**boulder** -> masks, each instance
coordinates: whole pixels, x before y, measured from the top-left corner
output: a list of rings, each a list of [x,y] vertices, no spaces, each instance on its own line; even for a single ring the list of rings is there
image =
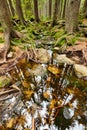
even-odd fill
[[[79,78],[87,77],[87,67],[83,65],[75,64],[74,63],[74,68],[76,76]]]
[[[75,62],[69,58],[67,58],[65,54],[59,54],[61,55],[57,54],[56,57],[57,62],[61,64],[63,63],[64,64],[65,63],[71,65],[69,64],[74,64]]]

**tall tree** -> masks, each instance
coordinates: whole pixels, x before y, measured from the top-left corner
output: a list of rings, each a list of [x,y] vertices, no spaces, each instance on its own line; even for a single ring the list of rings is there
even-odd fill
[[[67,0],[66,10],[65,15],[65,22],[66,20],[65,25],[65,30],[69,33],[71,34],[77,30],[78,30],[78,19],[80,4],[81,0]]]
[[[10,8],[11,15],[14,16],[15,15],[15,11],[12,3],[12,0],[8,0]]]
[[[36,22],[40,22],[38,11],[38,0],[33,0],[34,4],[34,10],[35,20]]]
[[[21,4],[21,0],[16,0],[16,10],[20,20],[22,24],[25,24],[25,22],[22,9]]]
[[[67,0],[64,0],[64,4],[63,11],[62,18],[65,18],[65,12]]]
[[[51,18],[52,12],[52,0],[49,0],[49,18]]]
[[[58,12],[59,10],[60,0],[55,0],[54,11],[53,15],[53,19],[52,26],[56,25],[57,23]]]
[[[87,0],[84,1],[83,12],[86,19],[87,17]]]
[[[2,59],[3,57],[3,61],[1,62],[5,62],[6,60],[6,56],[8,51],[10,47],[11,37],[21,37],[19,36],[18,36],[17,32],[14,30],[12,25],[9,13],[9,10],[8,5],[6,0],[0,0],[0,22],[2,26],[4,34],[4,38],[5,42],[4,47],[1,51],[0,49],[0,54],[3,54]]]

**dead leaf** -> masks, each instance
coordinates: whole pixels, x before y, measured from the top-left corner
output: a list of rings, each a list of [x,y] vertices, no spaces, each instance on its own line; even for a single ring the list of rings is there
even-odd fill
[[[6,124],[7,128],[12,128],[12,127],[14,123],[14,118],[12,118],[9,120],[8,121]]]
[[[48,70],[52,73],[56,75],[56,74],[60,74],[61,70],[58,68],[54,66],[50,65],[48,68]]]
[[[50,93],[48,92],[44,92],[43,94],[44,98],[49,99],[50,97]]]
[[[51,77],[48,77],[47,80],[47,82],[51,82]]]
[[[30,88],[30,85],[25,79],[22,83],[23,87],[26,88]]]
[[[74,94],[74,90],[67,88],[67,92],[70,94]]]
[[[48,108],[53,109],[54,108],[57,103],[57,102],[54,98],[50,103],[50,107]]]
[[[25,98],[26,98],[30,99],[31,97],[34,93],[34,91],[32,90],[25,90],[27,91],[23,91]]]

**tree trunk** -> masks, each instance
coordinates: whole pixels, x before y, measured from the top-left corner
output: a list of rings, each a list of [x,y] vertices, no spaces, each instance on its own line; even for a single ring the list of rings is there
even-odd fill
[[[64,4],[62,17],[64,20],[65,16],[65,12],[67,0],[64,0]]]
[[[14,16],[15,15],[15,11],[12,4],[12,0],[8,0],[10,8],[11,15]]]
[[[83,12],[86,19],[87,17],[87,0],[84,1]]]
[[[25,24],[25,22],[22,9],[21,4],[21,0],[16,0],[16,10],[20,20],[23,25]]]
[[[13,31],[13,28],[10,17],[8,5],[6,0],[0,0],[0,22],[2,26],[4,34],[4,41],[5,39],[4,49],[3,47],[0,51],[0,57],[4,59],[3,60],[2,62],[5,62],[6,60],[6,56],[8,51],[10,47],[11,37],[20,37],[18,33],[18,31],[17,33],[14,29]]]
[[[78,19],[80,4],[81,0],[67,0],[66,8],[65,17],[65,22],[66,20],[65,25],[65,29],[67,32],[68,33],[72,34],[74,32],[78,30]]]
[[[38,11],[38,0],[33,0],[34,2],[34,10],[35,20],[36,22],[40,22]]]
[[[5,55],[2,57],[4,57],[4,61],[5,60],[8,49],[9,51],[10,43],[10,35],[12,28],[12,24],[10,18],[8,7],[7,2],[6,0],[0,0],[0,21],[3,29],[5,42]]]
[[[57,20],[59,8],[60,4],[60,0],[55,0],[55,3],[53,16],[53,21],[52,26],[56,25],[57,24]]]
[[[52,0],[49,0],[49,18],[51,18],[52,12]]]

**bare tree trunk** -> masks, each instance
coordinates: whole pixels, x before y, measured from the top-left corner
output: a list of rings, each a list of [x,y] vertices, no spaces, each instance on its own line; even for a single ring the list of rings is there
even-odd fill
[[[16,0],[16,10],[20,20],[22,24],[25,24],[25,22],[22,9],[21,4],[21,0]]]
[[[64,0],[64,4],[63,11],[62,18],[65,18],[65,14],[66,4],[67,0]]]
[[[0,51],[0,55],[3,59],[2,63],[3,62],[7,61],[6,60],[6,56],[8,51],[10,47],[11,37],[20,37],[18,36],[19,34],[14,30],[13,29],[13,28],[10,17],[8,5],[6,0],[0,0],[0,22],[2,26],[4,34],[4,41],[5,39],[4,49],[3,47]],[[2,53],[2,57],[1,55]]]
[[[7,1],[5,0],[0,0],[0,21],[3,29],[5,42],[5,53],[3,57],[4,57],[4,60],[6,60],[6,56],[8,49],[9,51],[10,45],[10,35],[12,28],[12,23],[11,22],[9,13],[8,8]]]
[[[72,34],[74,32],[78,30],[78,19],[80,4],[81,0],[67,0],[66,10],[65,15],[65,21],[66,19],[65,25],[65,29],[68,33]]]
[[[87,0],[84,1],[83,12],[86,19],[87,17]]]
[[[12,0],[8,0],[10,8],[11,15],[14,16],[15,15],[15,11],[13,5],[12,4]]]
[[[52,26],[56,25],[57,24],[57,20],[59,8],[60,4],[60,0],[55,0],[55,4],[53,16],[53,21]]]
[[[33,0],[34,2],[34,10],[35,20],[36,22],[40,22],[38,11],[38,0]]]
[[[51,18],[52,12],[52,0],[49,0],[49,18]]]

